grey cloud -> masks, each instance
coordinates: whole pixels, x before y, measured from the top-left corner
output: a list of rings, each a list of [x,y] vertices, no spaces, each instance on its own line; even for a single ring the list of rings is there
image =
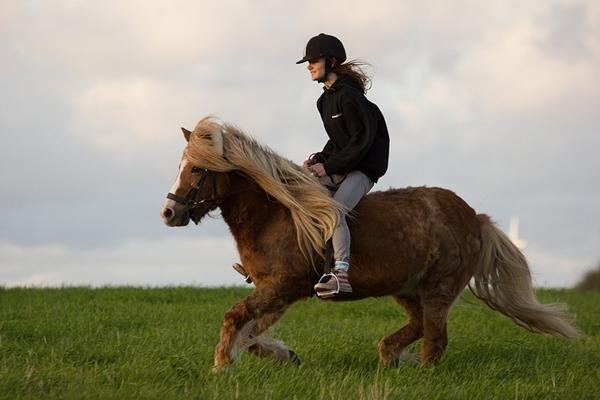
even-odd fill
[[[590,1],[565,10],[526,2],[514,16],[515,3],[483,3],[472,7],[460,2],[433,8],[414,2],[386,2],[376,7],[356,4],[340,12],[339,19],[330,18],[320,2],[295,5],[250,6],[244,2],[195,3],[180,7],[152,5],[138,13],[134,2],[117,9],[98,4],[24,5],[0,31],[9,55],[0,60],[0,84],[5,95],[0,99],[1,203],[7,214],[0,226],[0,241],[19,247],[57,245],[78,253],[78,257],[114,252],[106,265],[135,255],[119,250],[126,241],[198,240],[199,245],[209,237],[228,238],[227,227],[219,220],[176,230],[165,228],[157,214],[171,183],[184,145],[178,126],[193,127],[199,118],[211,112],[235,124],[296,163],[323,146],[325,135],[314,104],[322,89],[309,81],[305,66],[294,65],[309,37],[321,31],[337,34],[345,40],[350,55],[373,63],[375,76],[369,97],[381,107],[392,135],[393,149],[389,172],[376,188],[425,184],[452,188],[480,212],[487,212],[504,225],[512,215],[520,215],[522,235],[536,248],[535,263],[549,262],[543,251],[563,260],[595,264],[600,246],[600,189],[596,184],[600,163],[594,153],[598,146],[600,92],[591,73],[600,69],[597,48],[592,45],[599,13]],[[526,86],[538,75],[550,80],[549,86]],[[504,59],[513,49],[528,49],[523,56]],[[543,39],[535,40],[526,32],[543,31]],[[18,22],[28,18],[31,29],[21,30]],[[526,62],[524,70],[517,69],[519,59]],[[572,50],[565,50],[568,42],[578,43]],[[508,84],[506,96],[496,90]],[[501,46],[514,36],[514,46]],[[516,75],[504,74],[508,66]],[[36,269],[33,261],[25,268]]]
[[[594,44],[589,41],[591,25],[596,22],[585,17],[590,13],[589,4],[582,3],[568,4],[558,4],[554,5],[542,19],[541,23],[546,27],[546,35],[539,43],[540,47],[552,55],[574,61],[593,57],[593,49],[590,47]]]
[[[0,259],[3,268],[2,275],[3,284],[9,286],[32,285],[40,286],[81,285],[101,286],[106,285],[134,285],[138,286],[175,285],[239,285],[243,284],[239,275],[231,269],[231,265],[238,257],[232,242],[228,239],[212,238],[202,241],[172,237],[164,240],[124,241],[112,248],[88,249],[83,251],[59,245],[33,246],[19,246],[0,242]]]

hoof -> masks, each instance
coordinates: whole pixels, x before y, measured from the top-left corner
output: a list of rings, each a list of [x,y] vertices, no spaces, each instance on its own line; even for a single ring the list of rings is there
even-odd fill
[[[393,368],[398,367],[404,365],[419,365],[419,355],[415,354],[405,351],[404,351],[399,355],[391,357],[384,357],[386,358],[380,356],[380,364],[385,367],[389,367]]]
[[[211,370],[212,374],[218,374],[226,372],[228,368],[229,364],[224,364],[222,365],[214,365],[212,369]]]
[[[299,366],[301,363],[299,358],[294,351],[290,350],[289,349],[290,361]]]
[[[400,355],[398,359],[399,362],[403,362],[403,363],[416,365],[420,363],[420,358],[418,354],[409,352],[407,351],[403,351]]]

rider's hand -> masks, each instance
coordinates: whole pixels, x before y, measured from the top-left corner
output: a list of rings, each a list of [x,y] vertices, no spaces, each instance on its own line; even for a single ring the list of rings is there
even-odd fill
[[[313,174],[314,176],[319,177],[326,175],[325,169],[323,164],[322,163],[318,163],[310,166],[308,168]]]
[[[313,163],[313,161],[309,159],[308,159],[303,162],[303,167],[305,168],[309,168]]]

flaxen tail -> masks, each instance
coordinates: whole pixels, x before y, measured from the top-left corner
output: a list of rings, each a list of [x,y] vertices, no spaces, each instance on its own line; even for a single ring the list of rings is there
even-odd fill
[[[478,218],[482,234],[482,246],[480,260],[474,275],[474,285],[468,285],[474,295],[483,301],[491,308],[507,316],[515,323],[533,332],[575,338],[582,334],[571,324],[574,318],[566,312],[566,307],[562,304],[540,304],[536,298],[533,290],[531,277],[527,262],[523,254],[498,227],[497,228],[486,214],[478,214]]]

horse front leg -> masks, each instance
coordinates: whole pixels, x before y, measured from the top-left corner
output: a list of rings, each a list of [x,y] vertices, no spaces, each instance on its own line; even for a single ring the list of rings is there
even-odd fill
[[[270,337],[267,332],[270,327],[276,323],[287,310],[287,306],[276,312],[265,315],[257,322],[250,336],[249,340],[250,344],[247,346],[247,350],[252,354],[258,357],[275,358],[284,361],[291,361],[298,365],[300,364],[300,360],[295,353],[281,341]]]
[[[215,349],[214,366],[213,371],[217,371],[234,360],[240,349],[244,347],[244,341],[252,339],[249,336],[256,335],[265,330],[276,321],[287,307],[294,300],[284,297],[282,293],[274,288],[271,287],[267,288],[256,288],[250,295],[230,309],[224,316],[224,319],[220,334],[220,340]],[[271,315],[275,316],[275,318],[269,317]]]

